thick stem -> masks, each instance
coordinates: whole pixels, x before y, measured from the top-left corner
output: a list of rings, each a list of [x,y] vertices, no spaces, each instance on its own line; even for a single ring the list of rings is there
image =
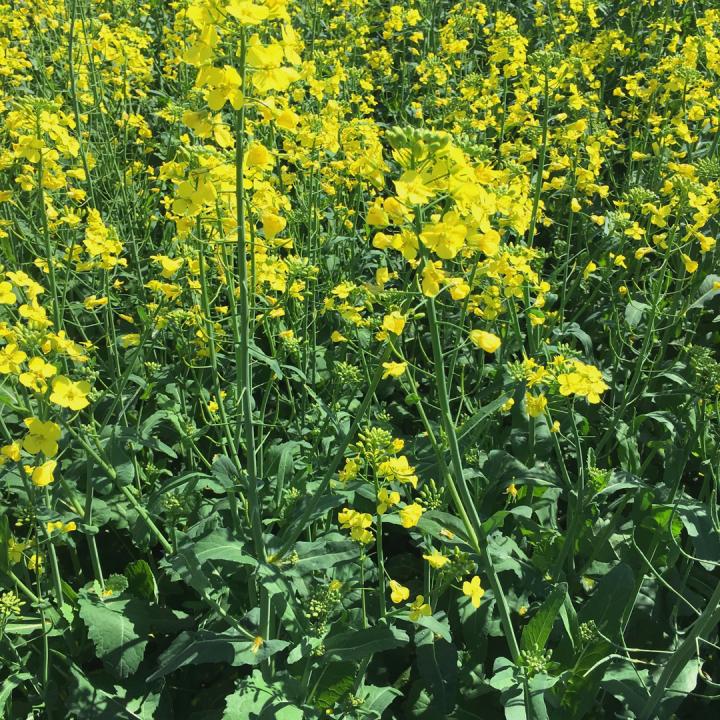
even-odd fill
[[[446,477],[446,482],[454,503],[466,527],[471,545],[479,557],[481,566],[494,593],[504,633],[514,662],[520,662],[520,652],[505,595],[488,549],[487,539],[474,503],[464,478],[462,460],[455,427],[452,417],[447,390],[442,348],[434,298],[430,297],[426,302],[432,345],[435,381],[443,428],[445,432],[450,452],[452,470],[454,478],[449,473]]]

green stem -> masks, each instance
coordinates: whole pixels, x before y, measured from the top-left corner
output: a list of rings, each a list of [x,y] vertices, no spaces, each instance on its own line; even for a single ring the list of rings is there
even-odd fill
[[[354,417],[352,424],[340,443],[333,458],[329,463],[317,489],[302,515],[293,526],[284,542],[274,556],[275,561],[282,559],[290,550],[305,529],[309,519],[317,509],[318,505],[328,489],[331,480],[344,458],[345,451],[357,432],[359,426],[368,410],[384,371],[383,365],[390,357],[393,348],[388,343],[384,349],[369,387],[363,400]]]
[[[665,666],[650,696],[638,716],[638,720],[650,720],[656,716],[655,711],[666,693],[667,688],[671,685],[696,652],[698,640],[720,622],[720,583],[718,583],[703,613],[695,622],[680,645]]]
[[[434,363],[434,374],[443,428],[447,438],[454,477],[448,473],[446,480],[453,501],[465,525],[472,546],[480,559],[480,563],[494,593],[504,633],[514,662],[519,663],[520,653],[505,595],[488,549],[487,539],[475,505],[464,478],[462,461],[455,427],[452,418],[447,389],[441,342],[434,298],[430,297],[426,300]]]

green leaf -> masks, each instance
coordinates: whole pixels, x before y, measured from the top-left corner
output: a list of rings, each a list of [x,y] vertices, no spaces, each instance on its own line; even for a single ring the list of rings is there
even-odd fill
[[[263,677],[260,671],[254,670],[251,676],[240,681],[235,692],[225,698],[225,708],[222,718],[226,720],[302,720],[305,716],[303,710],[291,701],[286,695],[282,682],[275,682],[268,684]]]
[[[285,377],[280,366],[280,365],[276,359],[269,356],[260,349],[254,342],[249,342],[249,354],[254,358],[269,367],[279,380]]]
[[[25,682],[33,679],[33,674],[26,672],[15,672],[10,675],[3,678],[2,685],[0,688],[0,718],[4,717],[5,706],[11,696],[14,689],[20,686]]]
[[[556,586],[530,621],[523,631],[520,645],[522,650],[528,651],[532,650],[543,651],[546,645],[554,624],[559,615],[567,594],[567,583],[561,583]]]
[[[113,427],[109,438],[105,444],[105,451],[110,465],[114,468],[116,475],[115,482],[120,485],[126,486],[131,484],[135,477],[135,467],[129,447],[129,442],[132,430]]]
[[[436,638],[433,632],[427,629],[417,631],[415,639],[417,667],[433,696],[434,702],[444,714],[450,713],[454,708],[456,701],[458,669],[458,652],[454,645],[441,638]]]
[[[143,622],[136,628],[138,610],[142,610],[144,606],[137,607],[137,601],[124,599],[111,599],[105,602],[83,591],[79,600],[79,614],[88,629],[88,635],[95,647],[96,655],[113,674],[121,678],[126,678],[134,673],[143,659],[147,642],[147,633],[143,631]]]
[[[601,684],[604,689],[623,703],[636,715],[643,709],[645,703],[649,697],[649,674],[647,670],[638,667],[623,658],[616,658],[610,667],[606,668]]]
[[[280,640],[269,640],[258,644],[235,631],[220,633],[204,630],[193,632],[182,632],[161,656],[158,670],[149,677],[149,681],[165,676],[184,666],[191,664],[218,663],[235,667],[246,665],[254,666],[260,664],[273,655],[288,646],[288,642]]]
[[[632,300],[627,305],[625,309],[625,320],[627,324],[631,329],[635,329],[642,320],[644,314],[650,307],[649,305],[638,301]]]
[[[71,664],[70,669],[70,680],[68,690],[68,698],[63,705],[64,716],[70,718],[91,718],[95,720],[138,720],[138,715],[128,711],[124,703],[114,693],[110,693],[92,683],[78,666]]]
[[[347,662],[343,663],[331,663],[324,672],[314,698],[313,704],[321,710],[326,710],[331,708],[351,691],[355,684],[357,669],[355,663]]]
[[[363,689],[362,699],[363,703],[361,707],[362,711],[366,716],[380,718],[393,701],[403,694],[396,688],[387,686],[383,687],[366,684]]]
[[[578,614],[578,619],[581,623],[593,620],[601,632],[616,642],[621,643],[620,631],[621,621],[626,608],[635,598],[634,585],[635,579],[631,567],[623,562],[614,567],[599,581],[597,589],[587,602],[582,606]]]
[[[213,458],[212,469],[212,473],[214,477],[224,489],[233,489],[238,483],[239,478],[237,469],[231,459],[225,455],[217,455]]]
[[[459,443],[470,443],[483,420],[484,420],[493,414],[498,410],[506,403],[510,396],[509,394],[504,394],[482,407],[467,420],[462,425],[459,429],[457,438]]]
[[[716,274],[709,274],[704,279],[699,289],[700,293],[700,297],[693,303],[689,307],[689,309],[702,308],[708,302],[718,295],[720,294],[720,288],[716,287],[716,283],[720,281],[720,276]]]
[[[293,571],[310,572],[329,569],[343,563],[356,562],[358,557],[357,545],[346,537],[339,533],[332,533],[313,542],[298,542],[295,547],[299,560],[293,565]]]
[[[720,534],[714,525],[706,506],[696,501],[687,500],[677,506],[677,511],[694,547],[694,554],[708,571],[711,571],[720,559]]]
[[[326,660],[361,660],[369,655],[405,645],[409,642],[409,636],[403,631],[383,624],[379,624],[369,628],[345,632],[330,636],[325,640]]]
[[[158,591],[155,579],[149,564],[144,560],[140,559],[127,565],[125,569],[124,574],[128,582],[128,588],[131,593],[150,602],[156,601],[158,596]]]

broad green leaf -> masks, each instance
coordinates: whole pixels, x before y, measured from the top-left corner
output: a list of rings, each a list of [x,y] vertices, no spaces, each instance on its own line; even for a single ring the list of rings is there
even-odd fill
[[[356,663],[348,662],[332,663],[326,668],[314,697],[313,704],[321,710],[328,710],[344,697],[351,692],[355,684],[357,669]]]
[[[313,542],[298,542],[295,547],[299,560],[293,565],[293,571],[310,572],[329,569],[342,563],[356,562],[358,558],[358,549],[356,544],[340,533],[331,533]]]
[[[454,645],[441,638],[436,638],[433,632],[427,629],[417,631],[415,638],[416,654],[416,661],[418,669],[433,697],[435,704],[446,714],[450,713],[455,706],[457,689],[458,669],[458,652]]]
[[[627,324],[631,329],[635,329],[643,319],[644,314],[650,307],[649,305],[632,299],[626,306],[625,311],[625,320]]]
[[[402,695],[401,691],[393,687],[384,687],[367,684],[363,686],[362,697],[363,702],[361,706],[362,711],[367,717],[376,718],[381,718],[386,710],[394,700]]]
[[[325,640],[326,660],[360,660],[376,653],[405,645],[409,642],[409,637],[404,631],[381,624],[364,629],[352,630],[330,636]]]
[[[157,584],[149,564],[144,560],[140,559],[127,565],[124,572],[125,577],[127,578],[129,591],[135,595],[150,602],[156,601],[158,593]]]
[[[649,682],[649,674],[647,670],[624,659],[615,658],[609,667],[605,669],[604,675],[601,683],[602,687],[630,709],[634,714],[638,714],[642,709],[650,694]]]
[[[588,601],[581,607],[578,613],[578,620],[582,623],[593,620],[601,632],[612,639],[620,642],[620,626],[626,607],[635,600],[634,589],[635,579],[631,567],[624,563],[620,563],[611,569],[609,573],[600,580],[595,591]]]
[[[556,586],[530,621],[523,631],[520,644],[522,650],[544,650],[553,627],[567,594],[567,583],[561,583]]]
[[[137,628],[138,614],[143,608],[142,604],[132,600],[118,598],[105,601],[82,592],[79,601],[79,614],[88,629],[88,635],[95,647],[97,656],[113,674],[121,678],[126,678],[135,672],[144,656],[147,640],[144,624],[141,617]]]
[[[483,420],[489,417],[502,407],[506,403],[510,396],[508,394],[504,394],[481,408],[462,424],[458,431],[458,442],[463,443],[470,443],[476,431],[480,429],[479,427]]]
[[[0,718],[4,718],[4,709],[14,690],[19,687],[24,683],[33,679],[33,676],[30,672],[14,672],[3,679],[0,689]]]
[[[281,640],[268,640],[261,643],[247,639],[246,636],[234,631],[219,633],[206,630],[201,630],[194,632],[182,632],[160,657],[158,670],[149,677],[148,681],[170,674],[179,668],[191,664],[216,663],[230,666],[257,665],[288,646],[289,642]]]

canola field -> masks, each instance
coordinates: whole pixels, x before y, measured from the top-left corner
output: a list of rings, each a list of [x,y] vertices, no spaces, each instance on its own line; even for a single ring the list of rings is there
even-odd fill
[[[244,0],[0,0],[0,718],[11,720],[421,720],[690,720],[720,713],[720,251],[720,6],[716,0]]]

